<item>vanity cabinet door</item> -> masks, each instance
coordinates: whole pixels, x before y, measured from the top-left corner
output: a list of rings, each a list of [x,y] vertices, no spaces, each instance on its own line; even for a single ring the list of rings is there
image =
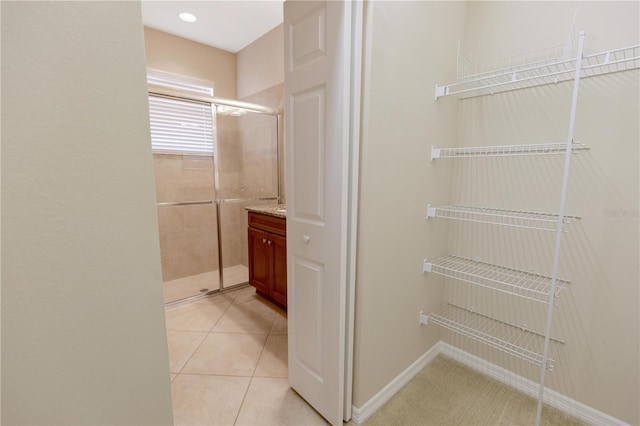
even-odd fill
[[[249,273],[249,283],[259,291],[268,295],[270,292],[270,277],[272,268],[271,264],[270,247],[268,243],[269,234],[263,231],[249,227],[248,229]]]
[[[274,234],[270,234],[269,237],[271,252],[273,259],[272,285],[270,294],[273,299],[286,307],[287,305],[287,261],[286,238]]]

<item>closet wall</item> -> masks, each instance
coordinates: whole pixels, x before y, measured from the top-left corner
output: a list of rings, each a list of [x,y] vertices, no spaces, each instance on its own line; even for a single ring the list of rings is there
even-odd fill
[[[640,422],[636,400],[640,400],[638,284],[639,145],[639,70],[581,79],[574,140],[587,144],[591,149],[572,156],[566,214],[582,216],[580,220],[573,220],[563,236],[559,276],[573,281],[567,290],[561,293],[554,314],[553,336],[566,341],[557,354],[555,370],[547,375],[547,386],[589,406],[632,424]],[[575,23],[576,31],[585,30],[585,54],[640,44],[638,3],[616,2],[469,2],[463,51],[472,53],[474,63],[562,44],[566,41],[575,10],[579,8]],[[436,102],[458,102],[458,145],[491,145],[564,142],[568,131],[572,81],[466,100],[440,99]],[[563,155],[455,161],[452,191],[454,204],[558,212],[562,179]],[[534,231],[514,231],[492,226],[455,225],[450,228],[449,251],[466,257],[492,260],[496,263],[551,275],[554,236]],[[546,308],[504,297],[498,297],[452,281],[448,297],[482,306],[499,317],[543,331]],[[482,346],[471,345],[464,339],[444,334],[445,340],[535,381],[539,380],[539,369]]]
[[[553,212],[559,211],[562,157],[442,161],[429,162],[429,147],[564,142],[568,131],[572,83],[563,83],[461,101],[447,98],[433,99],[434,85],[455,82],[457,39],[475,63],[565,43],[577,6],[576,29],[586,31],[585,53],[638,44],[638,3],[560,2],[368,3],[367,63],[364,131],[361,178],[356,327],[356,366],[354,382],[354,404],[359,408],[440,339],[537,382],[540,368],[443,332],[433,325],[417,326],[417,313],[423,308],[427,313],[451,297],[484,304],[507,318],[523,312],[529,327],[541,323],[535,307],[518,313],[506,298],[482,299],[482,293],[461,293],[464,285],[421,273],[422,258],[432,259],[450,252],[550,274],[553,255],[553,238],[528,231],[506,231],[484,226],[453,225],[442,219],[425,219],[426,205],[456,204]],[[567,342],[557,358],[556,370],[548,374],[547,385],[578,401],[631,424],[640,422],[636,401],[640,398],[638,290],[638,216],[639,77],[637,70],[582,80],[576,122],[576,139],[592,148],[572,158],[567,214],[582,216],[564,233],[559,276],[574,282],[561,296],[555,314],[553,333]]]
[[[441,163],[435,168],[428,167],[430,145],[454,146],[457,103],[435,103],[433,91],[436,82],[456,74],[456,41],[462,39],[466,2],[366,2],[365,7],[365,41],[362,136],[360,171],[354,360],[353,404],[359,408],[430,348],[440,339],[440,331],[435,328],[423,329],[418,326],[418,311],[437,307],[443,301],[442,286],[438,284],[427,286],[422,270],[422,257],[446,254],[447,226],[428,228],[425,218],[427,202],[449,204],[451,193],[451,164]]]

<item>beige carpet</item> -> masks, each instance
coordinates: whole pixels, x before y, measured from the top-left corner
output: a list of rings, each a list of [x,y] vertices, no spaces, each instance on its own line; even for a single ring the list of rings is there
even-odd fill
[[[366,425],[534,425],[535,421],[537,403],[535,399],[525,395],[508,386],[475,371],[455,361],[440,355],[419,373],[388,402],[363,424]],[[551,407],[544,407],[541,424],[546,425],[584,425],[586,424]]]

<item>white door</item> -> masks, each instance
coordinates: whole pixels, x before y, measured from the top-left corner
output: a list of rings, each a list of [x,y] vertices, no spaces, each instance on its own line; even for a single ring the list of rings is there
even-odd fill
[[[289,384],[333,425],[342,424],[345,392],[345,345],[348,219],[349,161],[352,87],[351,50],[352,6],[351,2],[315,1],[284,1],[285,59],[285,86],[287,229],[288,266]]]

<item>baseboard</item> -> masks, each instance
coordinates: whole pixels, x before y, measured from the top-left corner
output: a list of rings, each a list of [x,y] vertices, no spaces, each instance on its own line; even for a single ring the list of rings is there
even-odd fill
[[[444,342],[439,342],[440,353],[484,374],[537,399],[539,390],[539,384],[516,374],[497,365],[469,353]],[[562,394],[556,391],[546,388],[544,392],[543,401],[547,404],[592,425],[627,425],[626,423],[609,415],[577,401]]]
[[[440,341],[425,353],[412,364],[389,383],[361,407],[352,406],[351,419],[354,423],[359,424],[365,421],[412,379],[418,373],[438,355],[441,353],[440,345],[442,342]]]
[[[385,403],[392,397],[421,370],[438,355],[442,354],[535,398],[538,398],[539,384],[492,363],[442,341],[440,341],[430,349],[361,407],[352,406],[352,421],[357,424],[362,423],[372,415]],[[549,405],[592,425],[628,425],[622,421],[550,389],[545,389],[544,396],[544,402]]]

